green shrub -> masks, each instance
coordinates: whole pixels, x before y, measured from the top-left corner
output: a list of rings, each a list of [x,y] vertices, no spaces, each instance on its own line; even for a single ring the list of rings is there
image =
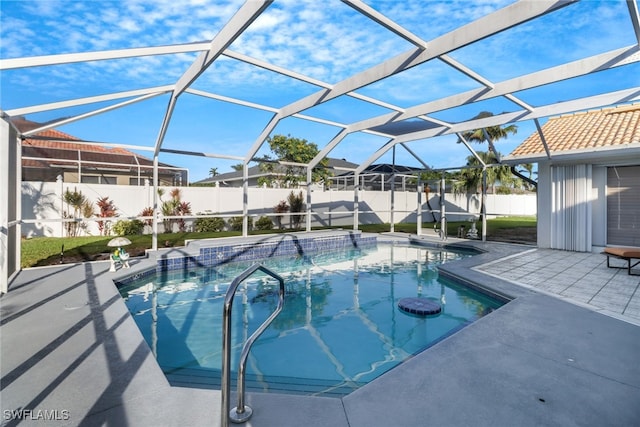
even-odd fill
[[[144,227],[144,223],[139,220],[136,219],[132,220],[120,220],[115,223],[112,228],[113,232],[118,236],[142,234]]]
[[[261,216],[256,222],[256,229],[259,230],[269,230],[273,229],[273,223],[272,221],[269,217],[265,216]]]
[[[243,217],[241,216],[237,216],[235,217],[231,217],[229,220],[229,225],[232,231],[242,231],[243,223]],[[253,221],[251,217],[248,217],[248,229],[251,229],[253,225]]]
[[[196,232],[219,232],[224,230],[226,224],[223,218],[215,217],[209,218],[197,218],[194,222],[194,228]]]

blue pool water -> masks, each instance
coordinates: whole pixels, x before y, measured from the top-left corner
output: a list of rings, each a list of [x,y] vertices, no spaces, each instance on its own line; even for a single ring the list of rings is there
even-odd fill
[[[247,364],[247,390],[327,395],[344,395],[369,382],[400,363],[502,305],[502,303],[454,282],[437,276],[437,264],[471,255],[421,247],[380,245],[369,249],[304,257],[267,259],[262,263],[286,279],[285,308],[253,346]],[[223,299],[230,282],[248,267],[250,263],[229,263],[218,267],[162,272],[121,287],[120,292],[159,364],[173,385],[219,388],[220,382]],[[233,308],[232,328],[232,370],[236,370],[240,351],[245,340],[276,308],[278,282],[261,273],[243,282],[238,290]],[[428,297],[442,305],[441,314],[424,317],[414,316],[398,309],[398,301],[404,297]]]

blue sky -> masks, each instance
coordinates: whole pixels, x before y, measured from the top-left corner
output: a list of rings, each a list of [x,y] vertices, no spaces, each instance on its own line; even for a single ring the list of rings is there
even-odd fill
[[[235,0],[143,1],[0,1],[0,59],[209,41],[243,3]],[[334,84],[411,48],[410,44],[339,1],[276,1],[229,49],[274,64],[327,83]],[[500,81],[636,43],[625,0],[586,0],[453,52],[449,55],[495,83]],[[0,107],[5,110],[52,102],[175,83],[198,54],[181,54],[7,70],[2,72]],[[229,155],[244,156],[271,117],[270,113],[184,93],[180,98],[162,147]],[[278,108],[317,91],[316,87],[222,56],[191,87]],[[513,2],[507,0],[445,1],[427,0],[403,1],[365,1],[427,42]],[[403,108],[475,88],[479,84],[437,60],[433,60],[357,91]],[[169,98],[163,96],[58,128],[82,139],[153,147]],[[519,97],[534,106],[580,96],[587,96],[640,85],[640,67],[636,64],[519,93]],[[468,153],[453,135],[407,144],[431,167],[461,166]],[[348,123],[390,112],[385,108],[368,105],[352,98],[340,97],[303,113],[332,121]],[[273,134],[289,134],[324,146],[340,129],[336,127],[288,117],[279,124]],[[351,135],[329,155],[358,163],[363,161],[387,139],[360,133]],[[206,178],[212,166],[225,173],[239,161],[162,155],[160,161],[190,168],[190,181]],[[502,98],[434,113],[435,118],[454,122],[469,119],[483,110],[499,113],[521,108]],[[498,151],[506,155],[536,129],[532,122],[520,122],[517,134],[497,144]],[[46,121],[94,110],[108,104],[96,104],[26,116],[33,121]],[[396,163],[421,166],[404,148],[397,149]],[[376,162],[392,162],[390,152]],[[267,153],[266,145],[259,153]]]

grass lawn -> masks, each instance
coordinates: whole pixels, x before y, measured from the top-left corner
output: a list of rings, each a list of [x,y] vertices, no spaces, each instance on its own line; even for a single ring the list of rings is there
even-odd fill
[[[64,238],[42,237],[22,240],[21,268],[67,263],[108,259],[109,253],[114,250],[106,245],[114,236],[85,236]],[[528,243],[535,243],[536,217],[502,217],[494,219],[487,220],[487,230],[488,240]],[[184,246],[185,240],[238,236],[242,233],[238,231],[225,231],[205,233],[170,233],[158,235],[158,247],[167,247]],[[134,235],[126,237],[133,243],[125,248],[133,257],[143,255],[147,249],[151,248],[152,239],[151,235]],[[387,232],[391,229],[389,224],[369,224],[358,227],[365,232]],[[395,232],[416,233],[416,227],[415,223],[395,224]],[[456,236],[459,225],[464,225],[468,229],[470,225],[468,222],[452,222],[447,224],[448,236]],[[288,232],[292,230],[270,230],[268,231],[252,231],[251,235],[281,232]],[[433,223],[423,223],[423,229],[433,229]],[[476,225],[481,231],[481,223]]]

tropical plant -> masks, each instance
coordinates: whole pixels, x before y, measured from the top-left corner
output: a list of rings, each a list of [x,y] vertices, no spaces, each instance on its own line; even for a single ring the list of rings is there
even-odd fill
[[[74,215],[76,218],[82,205],[86,199],[82,192],[74,188],[74,190],[72,193],[68,188],[64,194],[64,201],[70,206],[74,208]]]
[[[209,173],[211,177],[214,177],[218,175],[218,172],[216,167],[212,167],[211,169],[210,167]]]
[[[81,214],[83,218],[90,218],[95,215],[94,206],[92,202],[86,199],[81,206]],[[81,221],[77,226],[87,234],[89,235],[91,234],[87,231],[88,227],[88,223],[85,221]]]
[[[304,208],[304,196],[301,190],[297,195],[292,190],[287,199],[291,213],[296,213],[303,212]],[[299,228],[302,220],[302,215],[292,215],[291,218],[293,225],[295,229]]]
[[[162,214],[166,217],[171,217],[189,215],[191,214],[191,207],[189,202],[185,202],[181,200],[181,192],[179,188],[174,188],[170,193],[170,199],[166,201],[163,201],[161,208]],[[165,232],[169,233],[173,232],[173,225],[177,224],[180,232],[186,231],[186,224],[183,218],[169,218],[167,219],[163,219],[163,223]]]
[[[64,192],[63,199],[68,206],[74,210],[72,215],[69,211],[63,213],[64,218],[74,218],[76,221],[66,223],[67,236],[74,237],[78,236],[81,229],[86,229],[86,224],[79,222],[75,222],[83,215],[89,214],[84,217],[91,217],[93,214],[93,207],[91,203],[87,201],[86,197],[81,192],[74,188],[73,193],[68,189]]]
[[[190,215],[192,213],[191,210],[191,206],[189,202],[181,201],[178,206],[178,214],[182,216]],[[179,230],[182,232],[186,231],[186,224],[184,219],[178,219]]]
[[[152,217],[154,216],[154,212],[152,207],[147,207],[143,209],[139,215],[139,216],[144,217]],[[153,224],[153,219],[146,219],[142,221],[145,225],[152,226]]]
[[[272,209],[274,209],[274,213],[279,214],[281,214],[289,212],[289,206],[286,201],[282,200]],[[275,218],[278,229],[282,229],[283,228],[282,221],[282,215],[276,215]]]
[[[111,218],[117,216],[116,212],[117,210],[113,201],[109,200],[109,196],[98,198],[96,203],[98,207],[99,211],[97,216],[101,218]],[[110,234],[110,229],[111,221],[109,220],[103,221],[101,220],[97,222],[99,230],[100,235],[106,236]]]

